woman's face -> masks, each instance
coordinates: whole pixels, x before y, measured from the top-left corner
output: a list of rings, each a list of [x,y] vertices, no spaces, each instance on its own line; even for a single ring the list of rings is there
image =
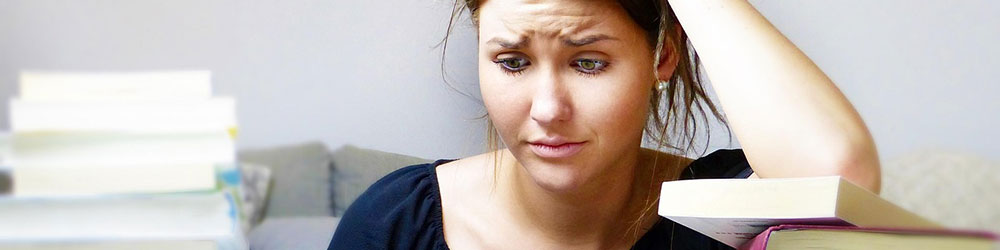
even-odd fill
[[[622,164],[626,164],[638,154],[647,115],[649,97],[654,85],[652,50],[646,42],[644,32],[615,1],[555,0],[551,1],[511,0],[489,0],[481,4],[479,12],[479,71],[481,92],[488,112],[503,141],[535,182],[552,191],[571,190],[610,172]]]

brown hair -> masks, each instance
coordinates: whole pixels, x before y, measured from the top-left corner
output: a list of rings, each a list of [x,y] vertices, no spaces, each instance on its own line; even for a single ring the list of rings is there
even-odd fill
[[[709,113],[720,121],[728,131],[728,123],[707,95],[700,76],[700,61],[696,51],[692,49],[686,34],[682,29],[678,31],[672,27],[680,27],[678,20],[666,0],[616,0],[619,4],[646,33],[647,42],[654,50],[653,72],[656,79],[660,79],[655,69],[659,64],[661,52],[665,45],[671,45],[671,49],[679,56],[678,64],[663,89],[655,89],[649,99],[649,116],[645,132],[647,139],[655,144],[658,150],[665,148],[683,154],[694,152],[696,137],[699,133],[699,123],[709,123]],[[445,37],[442,41],[442,74],[448,39],[456,22],[465,10],[469,13],[473,24],[478,25],[478,13],[481,0],[455,0]],[[494,169],[500,166],[498,152],[502,145],[497,131],[487,113],[484,117],[487,122],[487,148],[494,153]],[[647,196],[644,208],[626,233],[634,242],[638,237],[638,226],[644,216],[652,211],[659,198]],[[656,160],[655,158],[650,178],[656,177]],[[707,139],[710,134],[706,125],[704,133]],[[703,155],[708,148],[707,143],[699,155]],[[681,166],[676,166],[675,172],[679,172]],[[668,136],[668,129],[674,137]],[[651,182],[651,188],[657,183]]]

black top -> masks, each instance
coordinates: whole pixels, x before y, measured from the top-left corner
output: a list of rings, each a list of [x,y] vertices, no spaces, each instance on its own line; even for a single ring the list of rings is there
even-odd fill
[[[439,160],[432,163],[409,166],[392,172],[375,183],[350,206],[342,218],[328,248],[329,250],[340,249],[433,249],[442,250],[449,249],[443,236],[442,215],[438,184],[435,168],[452,160]],[[719,242],[665,218],[661,217],[659,221],[636,242],[632,249],[673,249],[677,250],[696,249],[733,249]],[[681,175],[681,179],[724,178],[747,178],[753,173],[741,149],[717,150],[690,163]]]

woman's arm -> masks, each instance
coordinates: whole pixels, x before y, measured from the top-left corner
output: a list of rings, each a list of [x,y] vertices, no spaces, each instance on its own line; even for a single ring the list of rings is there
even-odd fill
[[[803,53],[774,27],[746,0],[668,0],[700,57],[732,127],[757,175],[762,178],[838,175],[877,193],[880,187],[879,161],[872,137],[857,112],[829,78]]]

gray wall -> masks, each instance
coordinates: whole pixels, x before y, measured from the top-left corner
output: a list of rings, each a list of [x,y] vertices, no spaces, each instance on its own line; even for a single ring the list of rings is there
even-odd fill
[[[16,72],[26,69],[75,70],[212,69],[217,94],[237,96],[242,134],[240,147],[261,147],[320,139],[334,148],[346,143],[431,158],[458,157],[482,151],[483,125],[477,118],[482,111],[478,103],[448,88],[441,80],[439,62],[440,49],[432,48],[443,35],[450,7],[449,1],[415,0],[361,1],[105,0],[0,0],[0,99],[16,94]],[[834,79],[859,110],[873,132],[884,160],[913,150],[934,149],[965,151],[1000,160],[998,86],[1000,59],[1000,22],[1000,1],[910,1],[906,0],[778,1],[755,0],[759,9]],[[458,87],[476,95],[475,33],[463,22],[451,44],[448,68]],[[0,121],[6,129],[6,103],[0,105]],[[724,141],[712,143],[718,148]]]
[[[433,47],[443,37],[450,6],[442,2],[408,0],[392,1],[318,1],[148,0],[18,1],[0,0],[0,99],[16,94],[16,74],[21,69],[77,70],[212,69],[216,94],[235,96],[238,100],[238,115],[241,128],[240,147],[261,147],[321,139],[334,149],[345,143],[428,157],[457,157],[482,151],[483,123],[475,119],[481,112],[479,104],[450,89],[442,81],[439,64],[440,50]],[[457,34],[449,52],[452,58],[449,68],[458,87],[470,87],[467,92],[478,93],[475,88],[474,34],[466,26],[465,32]],[[1,107],[6,128],[6,106]]]
[[[1000,93],[1000,46],[1000,2],[987,0],[927,1],[894,0],[890,1],[841,0],[837,1],[759,1],[760,10],[784,33],[814,60],[838,85],[860,112],[874,136],[883,160],[914,150],[929,149],[965,151],[1000,160]]]

